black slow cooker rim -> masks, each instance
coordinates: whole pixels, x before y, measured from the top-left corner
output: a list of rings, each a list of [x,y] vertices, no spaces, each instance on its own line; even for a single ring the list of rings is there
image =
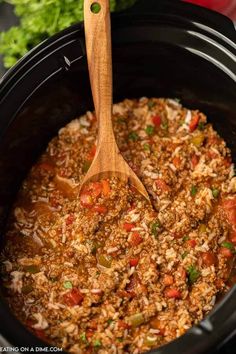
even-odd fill
[[[193,327],[183,336],[170,343],[165,346],[150,352],[158,354],[162,353],[166,354],[177,351],[183,354],[188,352],[187,348],[191,347],[191,352],[196,354],[212,347],[218,343],[234,329],[236,324],[236,315],[235,304],[236,286],[234,286],[221,302],[214,309],[201,323]],[[165,2],[160,1],[157,6],[154,1],[150,1],[150,5],[152,9],[157,8],[162,11],[163,21],[165,20],[165,15],[170,20],[178,22],[179,18],[187,11],[191,11],[192,18],[184,19],[183,23],[189,24],[209,38],[217,38],[223,48],[229,52],[234,56],[236,55],[236,35],[232,24],[227,18],[190,4],[179,4],[175,3],[173,12],[169,1]],[[83,24],[77,24],[57,34],[39,45],[26,56],[4,76],[0,83],[0,107],[3,102],[8,99],[13,86],[19,80],[23,80],[22,73],[26,71],[30,73],[38,63],[39,60],[45,60],[45,54],[52,53],[61,46],[73,40],[78,36],[81,40],[83,36]],[[1,299],[2,303],[0,309],[0,317],[6,320],[0,323],[0,333],[13,344],[24,347],[26,343],[33,347],[38,346],[46,346],[43,342],[31,334],[20,322],[16,321],[14,316],[10,311],[4,299]],[[132,9],[125,13],[117,14],[112,14],[112,19],[113,25],[119,25],[121,17],[128,19],[131,23],[138,20],[144,22],[144,20],[154,21],[157,15],[149,12],[140,14],[139,8],[144,1],[141,0],[136,8]],[[211,16],[212,27],[208,25],[206,29],[202,19],[208,18]],[[229,39],[223,37],[220,33],[220,26],[224,28],[225,33]],[[85,56],[83,40],[81,41],[81,56]],[[66,61],[61,64],[63,69],[66,69],[67,62]],[[14,332],[11,330],[14,322]],[[236,67],[233,73],[236,74]]]
[[[167,23],[169,27],[174,33],[175,27],[187,32],[186,27],[189,31],[189,35],[201,42],[202,47],[211,44],[212,47],[208,56],[207,60],[219,66],[223,66],[233,80],[236,81],[236,33],[232,21],[224,16],[206,9],[199,7],[189,3],[175,2],[174,3],[170,0],[160,0],[156,4],[155,0],[149,0],[151,11],[146,11],[145,7],[145,0],[139,0],[134,7],[128,11],[119,13],[112,14],[112,27],[116,29],[124,25],[120,22],[126,21],[130,27],[135,29],[137,23],[141,26],[148,23],[150,27],[156,24],[158,19],[159,23]],[[26,75],[31,74],[38,65],[53,53],[63,46],[67,46],[72,41],[77,41],[80,48],[80,56],[68,63],[68,58],[60,57],[60,63],[55,63],[53,75],[59,71],[68,70],[68,66],[75,64],[75,62],[85,56],[85,48],[83,32],[83,22],[69,27],[46,40],[37,46],[27,54],[14,66],[6,73],[0,81],[0,104],[4,112],[4,103],[9,100],[9,96],[12,90],[24,80]],[[4,131],[3,126],[1,126],[4,121],[4,113],[0,122],[0,136]],[[203,57],[205,56],[204,50],[198,49],[198,53],[193,53]],[[182,44],[183,48],[187,48],[187,44]],[[130,36],[126,36],[128,42]],[[167,28],[164,25],[163,31]],[[187,49],[191,52],[191,47]],[[44,75],[48,80],[48,75]],[[42,83],[41,84],[34,90],[37,90]],[[29,92],[32,95],[34,91]],[[145,11],[141,11],[143,7]],[[13,119],[17,112],[12,117]]]

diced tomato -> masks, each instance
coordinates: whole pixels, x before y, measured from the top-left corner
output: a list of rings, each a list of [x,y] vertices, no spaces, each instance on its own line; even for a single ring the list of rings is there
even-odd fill
[[[31,328],[35,323],[35,318],[34,320],[30,319],[27,319],[26,322],[26,326],[27,326]]]
[[[233,254],[230,249],[229,249],[225,247],[221,247],[219,253],[220,251],[220,254],[226,258],[232,258],[233,256]]]
[[[82,300],[83,302],[84,297],[78,288],[73,288],[63,296],[64,302],[69,306],[75,306],[81,304]]]
[[[135,224],[131,223],[126,223],[126,221],[123,225],[124,230],[128,232],[130,232],[135,226]]]
[[[151,145],[153,145],[155,142],[153,138],[151,136],[148,140],[148,144]]]
[[[201,256],[202,258],[203,264],[207,266],[207,267],[212,265],[216,264],[217,260],[217,259],[216,255],[212,252],[208,251],[209,252],[202,252]]]
[[[130,325],[124,321],[119,319],[118,322],[118,328],[127,329],[131,328],[130,327]]]
[[[172,235],[175,239],[178,239],[183,238],[183,234],[184,236],[183,232],[173,232]]]
[[[89,325],[88,325],[90,329],[96,330],[97,328],[97,320],[96,319],[92,319],[89,323]]]
[[[232,209],[227,210],[227,212],[226,212],[229,223],[234,227],[236,226],[236,208],[232,208]]]
[[[209,150],[210,151],[206,151],[208,152],[206,153],[209,158],[212,159],[216,158],[218,155],[216,152]]]
[[[131,245],[135,247],[136,246],[138,246],[142,241],[143,243],[143,240],[139,233],[137,232],[133,232],[131,235],[130,239],[129,241]]]
[[[161,123],[161,117],[157,115],[156,115],[152,117],[152,121],[153,123],[156,127],[160,127]]]
[[[194,239],[191,239],[187,241],[187,244],[192,248],[194,248],[195,247],[197,243]]]
[[[66,178],[67,176],[67,169],[63,168],[62,168],[58,171],[58,175],[61,177],[62,177]]]
[[[37,337],[44,341],[47,341],[48,339],[46,335],[44,330],[38,329],[34,329],[34,332]]]
[[[86,330],[86,337],[88,338],[92,338],[95,332],[95,330],[94,329],[90,329],[90,328]]]
[[[232,268],[232,262],[230,261],[233,261],[229,258],[227,266],[227,268],[225,268],[222,272],[222,277],[226,283],[227,282],[228,282],[230,277],[233,273],[234,272],[234,268]]]
[[[105,197],[109,196],[110,192],[111,192],[110,185],[109,181],[107,180],[103,180],[101,181],[102,187],[102,192]]]
[[[222,289],[224,286],[224,281],[221,279],[216,279],[215,281],[215,285],[217,289]]]
[[[86,350],[86,354],[94,354],[94,346],[90,345],[91,346],[87,345]]]
[[[54,173],[55,171],[55,167],[51,164],[47,162],[43,162],[39,164],[38,163],[37,167],[40,171],[41,170],[51,173]]]
[[[88,154],[88,160],[93,160],[94,157],[96,153],[96,145],[94,145],[91,149]]]
[[[131,299],[136,297],[136,292],[132,290],[131,291],[127,291],[129,299],[130,297]]]
[[[227,199],[222,202],[222,206],[226,214],[227,218],[229,222],[232,226],[234,228],[236,228],[236,198],[232,198],[234,199]]]
[[[118,290],[117,293],[117,295],[121,298],[132,298],[136,297],[136,293],[135,292],[131,290],[131,291],[122,290]]]
[[[181,298],[181,294],[179,290],[175,288],[169,288],[165,289],[164,293],[167,298],[181,299],[179,298]]]
[[[163,284],[167,286],[172,285],[174,283],[174,279],[173,276],[166,274],[165,273],[163,280]]]
[[[236,245],[236,230],[231,230],[230,235],[229,237],[231,242]]]
[[[225,167],[230,167],[230,166],[232,163],[232,161],[230,157],[225,157],[227,158],[224,158],[222,162]]]
[[[82,192],[80,196],[80,201],[82,206],[86,208],[91,208],[93,204],[93,200],[90,192]]]
[[[193,156],[192,154],[191,160],[191,164],[193,170],[197,165],[199,161],[199,157],[198,156],[194,154]]]
[[[74,215],[70,214],[72,215],[69,215],[66,219],[66,225],[71,225],[73,223],[74,219]]]
[[[175,156],[172,162],[173,162],[174,166],[177,168],[181,167],[180,166],[181,161],[180,157],[176,156]]]
[[[222,202],[222,205],[225,210],[229,210],[233,208],[236,208],[236,196],[235,198],[227,199]]]
[[[169,187],[164,180],[159,178],[160,179],[156,179],[155,181],[157,188],[158,188],[163,192],[167,192],[171,189]]]
[[[129,263],[131,267],[136,267],[138,265],[139,261],[139,259],[137,258],[131,258],[129,262]]]
[[[98,212],[99,214],[103,214],[107,213],[107,207],[106,207],[103,205],[96,205],[91,209],[95,212]]]
[[[97,198],[102,192],[102,186],[101,182],[91,182],[88,187],[94,197]]]
[[[191,133],[192,132],[197,128],[199,120],[199,116],[195,115],[192,119],[189,125],[189,129]]]
[[[101,182],[91,182],[87,184],[83,187],[83,189],[81,193],[87,192],[88,193],[92,196],[91,197],[95,198],[99,197],[102,192],[102,186]]]

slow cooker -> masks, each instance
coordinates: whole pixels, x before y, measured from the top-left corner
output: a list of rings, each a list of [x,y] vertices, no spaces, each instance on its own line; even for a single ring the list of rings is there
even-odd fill
[[[113,66],[114,82],[114,102],[127,98],[149,96],[178,98],[185,106],[199,109],[206,113],[214,127],[227,142],[236,159],[236,33],[232,22],[224,16],[190,4],[174,1],[139,0],[134,7],[125,12],[112,15]],[[42,43],[21,60],[4,76],[0,83],[0,209],[1,247],[3,243],[4,228],[9,210],[19,187],[28,170],[45,148],[50,139],[55,135],[59,129],[75,117],[89,109],[93,109],[86,59],[83,24],[81,23],[67,29]],[[234,336],[236,327],[236,286],[234,286],[203,321],[190,329],[187,333],[171,343],[151,352],[158,354],[193,354],[208,353],[230,337]],[[32,335],[11,313],[6,303],[1,288],[0,299],[0,333],[12,346],[33,348],[39,347],[43,348],[49,346]]]

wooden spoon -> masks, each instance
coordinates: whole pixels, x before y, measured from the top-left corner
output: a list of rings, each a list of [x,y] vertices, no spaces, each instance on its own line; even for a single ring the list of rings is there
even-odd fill
[[[96,154],[92,163],[82,183],[81,190],[84,184],[90,181],[96,181],[104,178],[117,177],[122,180],[130,182],[144,197],[150,201],[147,191],[141,182],[123,158],[116,143],[112,125],[112,66],[111,43],[110,15],[109,0],[84,0],[84,20],[86,44],[87,58],[91,86],[96,115],[98,122],[98,134]]]

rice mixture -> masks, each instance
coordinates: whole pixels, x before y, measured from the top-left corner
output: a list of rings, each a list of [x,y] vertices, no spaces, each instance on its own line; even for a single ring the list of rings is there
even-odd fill
[[[122,154],[147,188],[155,209],[138,195],[132,187],[114,179],[91,183],[78,195],[80,184],[94,157],[96,150],[96,117],[90,112],[68,124],[49,144],[47,150],[31,170],[20,191],[9,220],[4,251],[2,255],[2,277],[7,299],[13,312],[36,336],[71,353],[141,353],[162,345],[182,335],[193,325],[197,323],[213,308],[218,294],[226,292],[230,288],[229,280],[235,252],[236,236],[236,180],[229,150],[202,113],[185,109],[175,100],[143,98],[139,100],[126,100],[114,106],[114,126],[116,138]]]

